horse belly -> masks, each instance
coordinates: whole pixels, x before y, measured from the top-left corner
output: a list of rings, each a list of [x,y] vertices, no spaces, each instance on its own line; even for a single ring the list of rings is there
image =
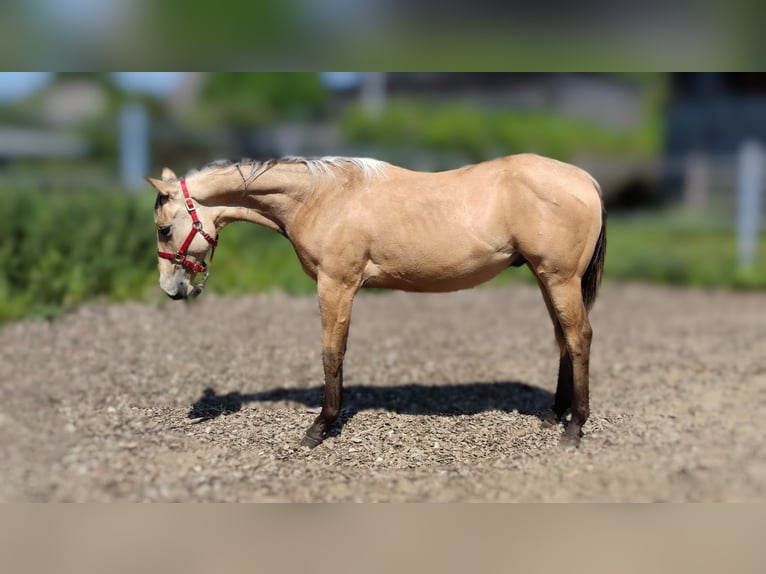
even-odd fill
[[[468,253],[426,253],[415,250],[410,250],[396,257],[388,257],[370,261],[365,270],[365,285],[371,287],[387,288],[420,292],[441,292],[454,291],[474,287],[489,280],[508,267],[512,259],[512,254],[488,251]]]

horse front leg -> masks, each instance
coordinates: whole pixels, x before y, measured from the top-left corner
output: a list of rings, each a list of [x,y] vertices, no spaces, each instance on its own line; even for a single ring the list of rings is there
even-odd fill
[[[331,279],[320,275],[318,279],[318,294],[323,336],[322,337],[322,356],[324,371],[324,391],[321,411],[300,442],[302,446],[313,448],[319,445],[326,437],[331,427],[337,419],[342,404],[343,382],[343,362],[348,336],[353,299],[358,288],[356,284],[350,285],[344,282]]]

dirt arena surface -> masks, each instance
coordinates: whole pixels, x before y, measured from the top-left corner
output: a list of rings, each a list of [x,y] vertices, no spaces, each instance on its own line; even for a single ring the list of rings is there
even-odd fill
[[[313,451],[297,444],[318,411],[321,395],[320,326],[315,298],[272,295],[225,298],[206,294],[194,303],[90,305],[54,321],[24,321],[0,327],[0,501],[766,501],[766,293],[730,293],[681,290],[650,286],[606,284],[591,316],[595,334],[591,367],[591,418],[579,450],[563,450],[558,443],[560,430],[540,429],[540,416],[552,402],[558,358],[550,321],[536,287],[517,285],[437,295],[361,294],[355,303],[345,370],[345,402],[340,429]]]

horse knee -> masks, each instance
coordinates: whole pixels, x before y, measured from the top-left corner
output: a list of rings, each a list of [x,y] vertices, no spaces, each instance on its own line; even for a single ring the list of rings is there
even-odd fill
[[[344,357],[344,353],[340,350],[334,349],[329,349],[322,352],[322,360],[326,375],[336,376],[342,367]]]

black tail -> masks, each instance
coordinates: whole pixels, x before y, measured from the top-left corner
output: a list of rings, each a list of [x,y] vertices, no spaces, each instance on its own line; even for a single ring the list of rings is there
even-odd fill
[[[588,311],[592,308],[598,293],[603,273],[605,259],[607,238],[606,233],[606,224],[607,216],[600,187],[597,182],[593,180],[594,185],[599,193],[601,198],[602,216],[602,224],[600,233],[591,259],[586,269],[581,281],[581,285],[582,295],[585,306]]]

